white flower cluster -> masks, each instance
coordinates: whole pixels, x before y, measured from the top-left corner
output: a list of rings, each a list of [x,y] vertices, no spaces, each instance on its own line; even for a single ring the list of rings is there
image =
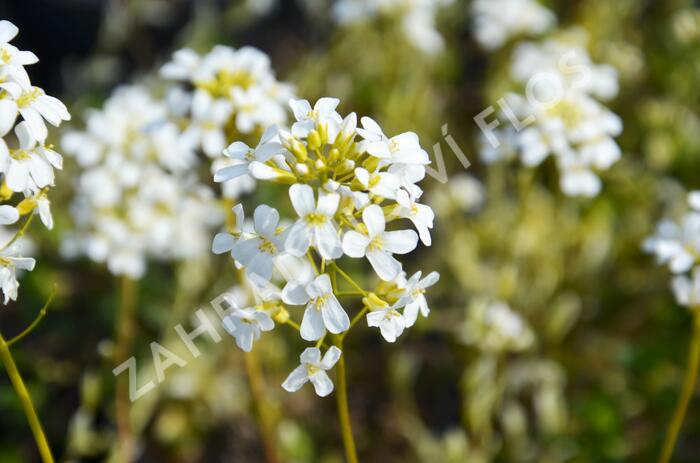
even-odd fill
[[[138,278],[144,274],[148,257],[161,260],[192,258],[205,255],[209,247],[209,230],[221,223],[222,215],[211,190],[190,176],[187,171],[197,163],[195,153],[176,124],[170,121],[165,104],[152,98],[145,88],[137,86],[117,88],[101,110],[88,113],[85,132],[74,131],[64,134],[63,143],[66,151],[75,157],[82,170],[76,186],[77,193],[72,209],[76,225],[75,233],[64,241],[64,251],[69,254],[85,254],[97,262],[105,262],[112,273]]]
[[[475,38],[483,48],[491,51],[500,48],[511,38],[519,35],[530,34],[541,34],[553,27],[556,23],[556,17],[551,11],[544,7],[535,0],[474,0],[472,4],[473,25]]]
[[[700,191],[693,191],[688,194],[688,202],[690,209],[681,219],[678,223],[668,219],[662,220],[657,227],[657,233],[643,242],[643,248],[647,253],[654,254],[660,264],[667,265],[669,269],[674,275],[671,285],[676,300],[679,305],[695,310],[700,309],[700,256]]]
[[[38,59],[32,52],[19,50],[9,42],[20,32],[10,21],[0,20],[0,172],[2,176],[2,184],[0,188],[0,227],[17,223],[21,216],[38,214],[45,227],[51,229],[53,224],[47,192],[48,188],[54,185],[54,169],[62,169],[62,158],[47,141],[48,134],[47,123],[57,127],[64,121],[69,120],[70,116],[64,104],[57,99],[48,95],[40,88],[32,85],[24,66],[36,63]],[[0,247],[0,288],[4,295],[4,304],[17,298],[18,284],[16,274],[17,270],[33,270],[35,259],[22,257],[21,235],[24,231],[18,231]],[[14,194],[21,195],[22,199],[17,201]]]
[[[336,21],[342,24],[348,24],[362,22],[379,16],[400,19],[406,40],[419,50],[429,54],[439,53],[444,48],[444,39],[437,30],[435,25],[438,9],[452,4],[453,0],[339,0],[333,6],[332,13]]]
[[[485,352],[517,352],[525,350],[532,346],[535,340],[534,333],[526,321],[505,303],[500,301],[491,301],[484,299],[477,299],[468,309],[466,322],[460,334],[463,342],[468,345],[473,345]]]
[[[199,147],[206,155],[214,160],[212,165],[213,171],[238,163],[234,160],[221,158],[221,153],[227,145],[227,140],[237,139],[242,134],[253,134],[273,125],[281,125],[287,122],[286,104],[293,96],[294,91],[292,85],[277,81],[271,66],[269,57],[261,51],[252,47],[243,47],[237,50],[230,47],[218,45],[203,57],[190,49],[181,49],[174,53],[172,61],[165,64],[160,71],[161,76],[176,83],[169,89],[167,100],[174,116],[182,119],[185,126],[184,137],[195,147]],[[243,176],[235,182],[229,182],[224,189],[224,196],[235,199],[242,193],[251,191],[255,184],[249,176]]]
[[[305,100],[293,100],[289,103],[297,120],[289,131],[273,127],[265,132],[260,143],[253,148],[238,142],[226,149],[240,164],[217,171],[215,179],[223,182],[248,174],[255,178],[289,185],[289,197],[297,217],[293,222],[283,223],[277,210],[264,204],[255,208],[252,226],[244,221],[242,205],[235,206],[236,229],[230,233],[220,233],[214,238],[213,251],[218,254],[229,252],[254,286],[259,287],[259,303],[253,307],[234,310],[226,324],[242,349],[249,350],[262,331],[272,330],[275,321],[288,324],[290,313],[285,306],[306,306],[298,329],[303,340],[319,342],[301,355],[302,367],[294,371],[283,385],[292,392],[310,379],[320,396],[331,393],[332,385],[325,375],[342,353],[332,346],[322,358],[319,348],[328,333],[342,334],[353,325],[338,297],[362,297],[363,308],[355,320],[365,314],[368,326],[377,327],[388,342],[394,342],[404,329],[413,325],[419,312],[427,317],[429,310],[424,294],[427,288],[439,280],[436,271],[424,277],[420,271],[408,278],[396,256],[409,253],[416,248],[419,239],[430,246],[434,214],[431,208],[418,202],[423,191],[415,184],[424,178],[429,159],[416,134],[408,132],[389,138],[372,118],[361,118],[362,128],[357,128],[357,116],[353,113],[343,118],[335,111],[340,100],[322,97],[313,107]],[[366,258],[381,281],[372,291],[363,289],[337,264],[344,255],[355,259]],[[418,230],[387,230],[387,224],[407,218]],[[341,277],[354,291],[338,291]],[[281,291],[273,283],[275,278],[285,283]]]
[[[528,43],[520,45],[516,50],[511,73],[514,80],[525,88],[524,94],[509,93],[498,115],[501,127],[495,131],[498,145],[486,137],[482,139],[481,158],[488,163],[518,155],[522,163],[529,167],[540,165],[550,155],[554,157],[560,172],[560,187],[566,195],[593,197],[601,191],[602,183],[596,172],[610,168],[621,157],[621,151],[614,138],[622,132],[622,120],[598,100],[611,98],[618,93],[617,73],[611,66],[593,64],[585,49],[562,41],[550,40],[540,44]]]

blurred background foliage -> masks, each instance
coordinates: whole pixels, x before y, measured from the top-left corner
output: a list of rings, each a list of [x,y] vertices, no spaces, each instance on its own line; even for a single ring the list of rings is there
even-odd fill
[[[579,26],[587,35],[586,46],[595,61],[613,64],[620,76],[620,95],[608,105],[624,120],[621,161],[605,174],[603,194],[588,200],[567,198],[559,192],[553,165],[530,169],[515,164],[481,165],[477,155],[478,130],[472,118],[509,88],[508,69],[512,46],[487,54],[471,39],[468,1],[458,0],[440,12],[438,24],[447,46],[438,56],[418,54],[390,19],[339,28],[330,19],[325,1],[7,0],[0,3],[0,15],[21,27],[16,46],[35,51],[41,61],[28,69],[32,79],[67,103],[77,123],[84,108],[98,106],[118,83],[155,80],[155,72],[177,47],[189,46],[203,53],[215,44],[257,46],[270,55],[278,77],[297,85],[297,95],[311,100],[328,95],[341,98],[341,113],[357,111],[380,121],[388,134],[414,129],[428,151],[441,142],[450,179],[445,185],[431,179],[425,183],[427,201],[437,212],[433,247],[417,251],[409,258],[443,274],[429,298],[433,312],[392,346],[380,341],[375,333],[364,329],[349,339],[348,357],[351,411],[362,461],[481,462],[570,462],[653,461],[681,383],[691,316],[672,302],[667,272],[641,253],[640,245],[658,219],[682,201],[685,189],[699,188],[700,108],[700,8],[691,0],[585,0],[544,2],[558,15],[561,26]],[[257,345],[253,356],[245,357],[227,336],[220,344],[200,343],[205,354],[181,369],[170,370],[164,384],[133,407],[143,461],[266,461],[259,423],[272,428],[281,462],[340,462],[342,455],[332,399],[320,400],[306,389],[290,396],[278,387],[295,361],[294,338],[275,331]],[[15,353],[56,453],[64,461],[108,461],[114,446],[112,346],[119,285],[103,268],[84,260],[66,262],[58,252],[62,233],[71,227],[67,209],[75,167],[67,163],[52,197],[57,225],[54,232],[31,230],[41,265],[23,280],[20,301],[1,310],[0,327],[10,336],[30,322],[56,282],[59,291],[46,319]],[[176,352],[182,347],[172,329],[235,282],[230,260],[216,256],[172,265],[152,263],[139,288],[137,352],[141,372],[151,375],[149,343],[156,340]],[[534,341],[526,347],[490,350],[467,341],[473,307],[494,300],[506,302],[534,332]],[[36,461],[32,440],[8,382],[0,380],[0,462]],[[700,449],[700,402],[691,406],[677,450],[676,461],[698,461]],[[473,164],[465,171],[444,142],[444,126]],[[262,371],[263,384],[248,381],[254,370]]]

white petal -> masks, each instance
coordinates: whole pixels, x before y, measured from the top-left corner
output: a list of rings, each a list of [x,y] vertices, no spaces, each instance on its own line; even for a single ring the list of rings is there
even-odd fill
[[[285,240],[285,250],[291,254],[297,256],[303,256],[307,251],[310,245],[309,232],[303,220],[299,220],[291,227],[287,233],[287,236]]]
[[[371,240],[366,236],[358,232],[352,230],[347,232],[346,232],[343,238],[342,246],[344,253],[350,257],[357,258],[364,257],[367,247]]]
[[[412,230],[405,230],[401,231],[390,231],[384,233],[382,241],[384,249],[395,254],[405,254],[410,252],[416,248],[418,240],[417,234]]]
[[[399,274],[402,268],[400,263],[388,253],[381,251],[374,251],[367,253],[367,257],[374,270],[381,279],[385,281],[391,281]]]
[[[321,338],[325,332],[325,328],[322,315],[311,303],[306,308],[303,317],[300,332],[302,339],[309,341],[315,341]]]
[[[13,39],[19,31],[18,27],[14,25],[14,24],[7,20],[2,20],[0,23],[0,43],[6,43]]]
[[[217,233],[213,239],[212,248],[212,252],[215,254],[222,254],[231,251],[236,242],[236,238],[228,233]]]
[[[316,393],[319,397],[324,397],[328,395],[333,391],[334,387],[332,382],[325,371],[318,371],[309,378],[313,385]]]
[[[349,330],[350,321],[348,316],[338,301],[335,296],[331,295],[323,305],[321,309],[324,323],[329,332],[336,334]]]
[[[289,190],[289,194],[292,205],[299,217],[304,217],[308,214],[315,211],[315,204],[313,190],[309,185],[299,184],[293,184]]]
[[[321,353],[319,348],[314,347],[312,348],[306,348],[300,356],[300,362],[303,364],[308,364],[316,366],[320,365],[321,359]]]
[[[264,204],[257,207],[254,212],[254,225],[256,232],[268,238],[274,236],[279,220],[279,215],[278,211]]]
[[[309,300],[309,296],[305,289],[306,286],[307,285],[300,281],[289,281],[283,289],[281,297],[283,302],[287,304],[294,305],[301,305],[306,304]]]
[[[294,392],[299,390],[309,379],[307,375],[307,371],[305,365],[300,365],[291,372],[285,380],[282,385],[285,390],[289,392]]]
[[[239,165],[228,166],[223,168],[216,171],[214,175],[214,182],[223,182],[231,180],[238,177],[242,175],[248,174],[249,170],[249,166],[246,164],[237,164]]]
[[[385,228],[385,219],[384,214],[380,206],[373,204],[364,209],[362,216],[364,224],[365,224],[368,230],[369,237],[372,238],[384,232]]]
[[[342,352],[339,348],[335,346],[331,346],[326,352],[323,357],[321,364],[322,368],[326,370],[331,369],[337,362],[342,354]]]
[[[335,228],[331,222],[326,222],[321,225],[313,228],[315,235],[315,244],[321,256],[327,260],[339,258],[343,253],[341,242],[337,232]]]
[[[317,212],[328,217],[333,217],[337,210],[339,204],[340,196],[336,193],[320,193],[317,206],[316,211]]]

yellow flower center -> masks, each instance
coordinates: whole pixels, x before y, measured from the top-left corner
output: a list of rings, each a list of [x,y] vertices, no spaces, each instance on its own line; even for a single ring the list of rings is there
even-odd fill
[[[314,306],[317,311],[320,311],[322,307],[328,300],[330,298],[330,294],[327,294],[320,296],[313,301]]]
[[[561,119],[567,128],[572,128],[578,126],[584,118],[584,115],[579,106],[567,100],[562,100],[547,110],[547,113],[553,117],[556,117]]]
[[[16,150],[10,150],[10,156],[14,159],[18,161],[21,161],[26,160],[30,158],[30,154],[29,152],[25,150],[18,149]]]
[[[232,88],[239,87],[245,90],[255,83],[255,79],[247,71],[239,71],[231,72],[227,70],[220,70],[212,80],[205,81],[194,82],[195,87],[206,90],[215,97],[221,97],[226,98],[230,97],[230,92]]]
[[[8,64],[11,59],[11,54],[3,47],[4,48],[0,49],[0,60]]]
[[[307,364],[306,368],[308,377],[309,376],[311,376],[315,374],[321,370],[320,368],[314,365],[308,364]]]
[[[30,91],[25,92],[18,98],[16,102],[19,107],[25,107],[29,105],[40,96],[42,95],[42,90],[34,86]]]
[[[306,223],[311,226],[319,226],[327,222],[328,218],[327,216],[314,212],[313,212],[306,215],[305,218]]]
[[[368,251],[377,251],[383,249],[383,242],[382,237],[383,236],[380,235],[373,237],[368,246]]]
[[[12,265],[12,261],[9,259],[4,257],[0,257],[0,265],[4,267],[7,267]]]
[[[258,248],[262,252],[264,252],[273,255],[277,252],[277,248],[274,243],[267,239],[263,237],[259,237],[261,238],[261,243]]]

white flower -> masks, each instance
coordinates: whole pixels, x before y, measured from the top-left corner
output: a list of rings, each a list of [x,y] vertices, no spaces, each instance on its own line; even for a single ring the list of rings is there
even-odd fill
[[[289,104],[297,121],[292,125],[292,135],[302,138],[307,136],[309,132],[319,126],[327,127],[329,133],[337,133],[338,128],[343,121],[341,116],[335,110],[340,101],[335,98],[322,97],[316,102],[313,108],[307,100],[290,100]],[[333,140],[336,135],[329,135],[329,140]]]
[[[368,326],[373,327],[379,327],[381,334],[387,342],[393,343],[403,332],[406,327],[407,327],[405,317],[399,312],[395,306],[379,308],[371,310],[366,316]]]
[[[359,167],[355,169],[355,176],[362,186],[365,189],[376,196],[389,199],[396,199],[397,194],[401,186],[401,181],[396,175],[386,172],[376,172],[370,173],[365,169]]]
[[[656,234],[645,241],[643,247],[646,252],[655,254],[659,263],[668,265],[670,270],[674,273],[684,273],[691,269],[696,260],[696,256],[700,255],[700,214],[692,212],[684,215],[679,226],[670,220],[662,220],[657,227]]]
[[[428,205],[418,203],[413,201],[407,192],[402,190],[397,193],[396,201],[399,205],[392,210],[391,214],[401,218],[407,218],[413,223],[417,230],[420,238],[424,245],[431,246],[431,240],[430,229],[432,229],[435,215],[432,209]]]
[[[310,246],[314,246],[324,259],[336,259],[342,255],[341,242],[333,220],[339,204],[339,195],[335,193],[326,193],[319,191],[318,202],[315,201],[312,187],[304,184],[293,184],[288,191],[294,209],[300,218],[289,230],[286,242],[286,250],[293,255],[301,256],[306,253]]]
[[[301,336],[304,340],[313,341],[320,339],[327,330],[333,334],[337,334],[348,330],[350,325],[348,316],[334,294],[330,279],[326,273],[318,276],[313,280],[307,283],[299,281],[291,281],[285,287],[282,293],[282,299],[285,303],[293,305],[301,305],[306,304],[300,331]]]
[[[429,157],[426,151],[421,148],[418,136],[413,132],[407,132],[388,138],[383,132],[379,125],[372,119],[368,117],[361,117],[362,129],[358,128],[357,131],[364,139],[366,143],[366,149],[371,155],[384,160],[389,160],[393,163],[402,164],[407,164],[426,165],[430,163]]]
[[[32,271],[35,265],[35,259],[19,256],[19,246],[14,245],[5,250],[0,251],[0,288],[4,295],[4,304],[6,304],[11,300],[17,300],[19,284],[17,280],[17,270],[25,270]]]
[[[239,239],[232,247],[231,252],[234,258],[239,261],[246,270],[246,274],[250,279],[259,284],[269,282],[272,275],[275,258],[284,251],[284,235],[278,233],[279,215],[278,211],[266,205],[259,205],[254,212],[254,228],[255,232],[252,237]],[[222,238],[218,238],[220,246]]]
[[[340,349],[332,345],[321,359],[321,351],[317,348],[307,348],[300,356],[301,365],[291,372],[282,385],[283,388],[289,392],[294,392],[299,390],[306,382],[311,381],[314,387],[316,394],[322,397],[329,395],[335,387],[326,372],[332,368],[338,361],[342,353]]]
[[[374,204],[365,208],[362,215],[364,224],[367,230],[366,234],[351,230],[344,235],[343,242],[343,250],[349,257],[360,258],[366,256],[376,273],[382,280],[391,281],[400,273],[402,267],[400,262],[394,258],[391,254],[405,254],[411,252],[417,245],[418,237],[413,230],[391,231],[385,231],[385,216],[380,206]]]
[[[48,135],[48,131],[44,121],[48,122],[55,127],[59,126],[62,121],[67,121],[71,118],[66,107],[61,101],[54,97],[47,95],[40,87],[32,87],[19,93],[15,92],[12,96],[15,100],[20,114],[26,123],[30,132],[35,139],[44,142]]]
[[[490,302],[483,300],[477,300],[469,307],[468,317],[462,332],[462,340],[467,344],[472,344],[485,351],[511,351],[516,352],[528,349],[535,341],[534,334],[529,326],[523,318],[506,304],[498,301]]]
[[[475,0],[472,4],[472,13],[474,17],[474,35],[483,48],[490,50],[497,49],[512,37],[522,34],[540,34],[551,28],[556,22],[556,18],[553,13],[541,5],[535,0]]]
[[[201,145],[203,152],[211,158],[220,156],[226,145],[226,138],[224,130],[224,126],[232,111],[231,103],[223,99],[214,100],[207,92],[197,92],[193,99],[191,107],[191,123],[184,133],[184,137],[194,144]]]
[[[178,50],[173,53],[173,61],[164,64],[160,70],[160,75],[166,79],[179,80],[189,80],[200,65],[201,61],[199,55],[191,49],[186,48]]]
[[[227,332],[235,338],[236,343],[243,351],[248,352],[252,351],[253,342],[259,339],[261,332],[270,331],[274,328],[274,323],[271,317],[266,312],[258,310],[254,308],[239,309],[235,308],[232,313],[226,316],[223,321],[223,325]]]
[[[259,143],[254,149],[242,142],[238,141],[233,143],[226,148],[223,153],[227,157],[240,162],[240,163],[220,169],[215,173],[214,182],[224,182],[250,173],[249,165],[253,162],[257,162],[262,163],[268,160],[274,155],[282,153],[285,149],[277,142],[271,140],[276,137],[278,130],[276,126],[272,126],[264,132]]]
[[[339,0],[333,4],[332,13],[336,21],[342,24],[358,23],[379,16],[397,21],[401,26],[406,40],[414,47],[427,54],[435,54],[442,50],[444,43],[443,38],[436,29],[436,18],[438,8],[451,4],[453,0]]]
[[[430,310],[425,295],[426,290],[438,282],[440,276],[438,272],[432,272],[421,279],[422,272],[418,271],[407,280],[403,282],[398,286],[402,288],[402,298],[408,298],[403,313],[406,328],[414,325],[419,311],[424,317],[428,317]]]
[[[12,191],[21,192],[28,190],[36,191],[46,186],[53,184],[54,178],[53,167],[62,168],[62,161],[60,155],[50,149],[42,147],[37,147],[37,141],[33,136],[26,122],[20,122],[15,128],[15,133],[19,141],[19,149],[8,149],[5,143],[0,140],[0,172],[4,172],[7,185]]]

